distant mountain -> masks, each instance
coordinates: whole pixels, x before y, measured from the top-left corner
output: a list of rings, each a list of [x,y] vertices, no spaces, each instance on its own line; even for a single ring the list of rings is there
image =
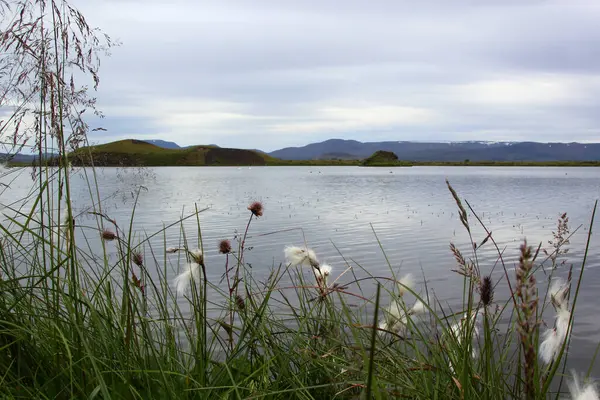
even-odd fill
[[[38,160],[38,155],[28,154],[23,154],[19,153],[15,154],[0,153],[0,162],[8,162],[24,164],[28,164],[32,163],[36,160]],[[53,153],[46,153],[45,158],[51,158],[57,155]]]
[[[156,146],[167,149],[177,149],[181,148],[179,145],[174,142],[161,140],[144,140],[145,142],[156,145]]]
[[[309,160],[322,159],[334,153],[344,153],[356,159],[363,159],[380,150],[394,152],[400,160],[419,161],[450,161],[454,162],[467,160],[476,161],[600,161],[600,143],[589,144],[575,143],[505,142],[489,142],[481,141],[459,142],[421,142],[399,141],[371,142],[361,142],[353,140],[332,139],[319,143],[313,143],[303,147],[290,147],[270,152],[270,156],[286,160]]]

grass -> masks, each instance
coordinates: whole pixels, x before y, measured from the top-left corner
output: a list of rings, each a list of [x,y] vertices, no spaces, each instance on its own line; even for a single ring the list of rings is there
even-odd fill
[[[87,126],[81,118],[85,109],[96,109],[84,86],[72,82],[72,68],[86,72],[97,86],[97,53],[111,47],[110,40],[89,27],[81,14],[64,2],[48,4],[41,1],[16,3],[1,10],[14,18],[0,39],[1,47],[14,61],[1,66],[13,113],[2,127],[3,135],[11,135],[17,151],[31,138],[40,155],[56,151],[60,161],[56,167],[40,156],[30,171],[34,182],[26,198],[4,205],[0,231],[0,397],[8,399],[257,399],[404,398],[427,399],[545,399],[560,396],[577,299],[583,281],[595,211],[592,215],[585,254],[565,284],[547,294],[554,272],[562,268],[570,233],[566,217],[562,217],[548,255],[523,243],[519,250],[521,258],[515,274],[505,266],[505,254],[473,208],[447,184],[471,244],[465,249],[450,247],[463,283],[460,309],[451,309],[431,293],[425,280],[419,288],[390,268],[388,276],[375,276],[358,264],[336,274],[304,244],[286,249],[287,262],[273,265],[264,280],[245,262],[246,238],[264,214],[260,204],[249,205],[244,233],[221,243],[222,263],[207,266],[201,221],[203,210],[197,210],[155,233],[135,232],[136,205],[125,222],[106,214],[93,166],[104,161],[99,153],[137,163],[137,157],[159,165],[166,160],[195,160],[222,166],[236,150],[214,154],[215,148],[197,147],[175,153],[132,141],[95,148],[87,146]],[[74,214],[71,188],[73,152],[89,167],[81,171],[93,201],[85,219]],[[510,296],[494,296],[489,267],[479,263],[482,245],[495,247]],[[541,320],[550,321],[557,314],[557,327],[541,328]],[[480,238],[472,237],[475,225],[481,225],[487,234]],[[549,351],[540,349],[549,338],[557,338]],[[221,279],[208,279],[207,270],[220,272]],[[173,225],[181,228],[178,236],[166,234]],[[1,194],[9,194],[10,187],[1,186]],[[539,361],[544,354],[551,356],[548,363]],[[182,273],[174,282],[171,271]],[[38,121],[25,130],[28,120]]]

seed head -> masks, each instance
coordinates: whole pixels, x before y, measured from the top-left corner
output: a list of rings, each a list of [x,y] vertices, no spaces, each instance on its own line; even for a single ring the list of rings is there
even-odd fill
[[[315,252],[311,249],[305,247],[303,248],[295,246],[287,246],[284,250],[285,257],[288,264],[292,266],[298,266],[302,265],[311,266],[314,268],[318,268],[320,264],[316,256]]]
[[[116,234],[113,232],[108,230],[104,230],[101,236],[104,241],[111,241],[117,238]]]
[[[223,239],[225,240],[221,240],[219,244],[219,252],[222,254],[227,254],[231,253],[232,247],[231,248],[231,243],[229,240]]]
[[[194,262],[198,264],[203,264],[203,253],[201,249],[196,249],[189,251],[189,253]]]
[[[244,310],[245,308],[245,303],[244,299],[241,295],[237,294],[235,297],[236,304],[239,310]]]
[[[251,211],[254,216],[259,217],[263,215],[263,206],[261,202],[255,201],[248,206],[248,210]]]
[[[132,262],[138,266],[142,266],[143,264],[143,255],[139,252],[133,252],[131,255]]]
[[[490,276],[485,276],[481,282],[480,287],[480,299],[484,306],[487,306],[491,304],[493,300],[493,289],[492,280]]]

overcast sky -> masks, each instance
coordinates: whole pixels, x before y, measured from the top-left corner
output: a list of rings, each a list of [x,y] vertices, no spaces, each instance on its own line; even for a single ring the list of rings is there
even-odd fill
[[[165,139],[182,145],[203,144],[270,150],[336,138],[376,141],[383,140],[600,141],[600,1],[458,0],[417,1],[239,0],[119,1],[79,0],[74,2],[92,24],[123,43],[103,60],[98,102],[106,117],[101,125],[109,131],[91,134],[92,142],[103,142],[126,138]]]

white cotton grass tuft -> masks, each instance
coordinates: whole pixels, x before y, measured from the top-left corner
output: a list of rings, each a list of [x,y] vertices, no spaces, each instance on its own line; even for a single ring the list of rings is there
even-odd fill
[[[399,296],[401,297],[406,293],[408,289],[412,290],[414,286],[414,282],[412,274],[411,275],[410,273],[405,275],[405,276],[401,278],[397,285],[399,289]]]
[[[540,345],[539,352],[539,356],[542,362],[546,364],[549,364],[555,360],[560,350],[561,346],[561,341],[554,329],[548,329],[543,334],[543,340]]]
[[[565,308],[560,308],[556,316],[555,328],[546,330],[543,335],[543,340],[540,346],[540,358],[546,365],[556,360],[567,337],[569,332],[570,312]]]
[[[471,358],[476,359],[479,353],[474,342],[478,342],[480,337],[480,331],[479,327],[480,319],[480,314],[478,308],[471,313],[471,317],[469,318],[466,312],[459,321],[450,326],[450,333],[455,339],[458,345],[462,344],[467,331],[464,329],[472,326],[470,343],[471,345]],[[451,359],[449,359],[449,369],[453,375],[455,371],[453,363]]]
[[[417,300],[413,306],[411,310],[411,315],[423,314],[426,310],[426,306],[425,305],[421,300]]]
[[[195,263],[199,264],[203,264],[203,253],[201,249],[197,248],[196,249],[190,250],[189,253]]]
[[[408,308],[408,307],[402,298],[410,288],[412,292],[414,285],[412,274],[409,273],[404,276],[396,283],[399,292],[398,297],[393,299],[389,306],[383,310],[384,316],[378,325],[380,329],[382,329],[400,334],[401,336],[405,336],[407,328],[409,316],[414,316],[425,313],[427,309],[421,300],[417,300],[412,307]]]
[[[170,254],[175,253],[183,249],[175,247],[169,247],[165,249],[166,253]]]
[[[567,297],[569,289],[569,284],[562,279],[558,278],[553,280],[550,286],[549,291],[550,296],[552,303],[556,309],[561,309],[567,307]]]
[[[573,378],[568,384],[571,395],[571,400],[600,400],[600,397],[596,388],[594,384],[589,383],[582,387],[577,376],[575,372],[573,372]]]
[[[304,248],[295,246],[287,246],[284,250],[285,257],[288,264],[292,266],[299,266],[303,265],[310,266],[318,266],[319,262],[314,251],[308,248]]]
[[[330,276],[332,272],[332,268],[329,264],[323,264],[318,267],[320,268],[314,268],[314,269],[317,279],[324,279],[326,280],[328,276]]]
[[[456,339],[459,345],[461,344],[465,333],[464,328],[468,327],[467,322],[472,325],[472,338],[479,339],[480,332],[479,329],[479,310],[474,310],[469,319],[467,313],[464,314],[462,318],[451,326],[450,330],[452,334]]]
[[[187,291],[191,284],[192,280],[197,281],[200,279],[200,264],[193,262],[185,265],[183,272],[176,276],[173,282],[177,291],[180,295],[184,295]]]
[[[569,334],[571,314],[568,308],[568,299],[569,283],[561,279],[554,279],[550,286],[549,293],[552,303],[556,310],[555,323],[553,328],[546,330],[543,334],[543,340],[539,348],[539,356],[542,362],[546,364],[550,364],[556,360]]]
[[[409,317],[419,315],[425,313],[426,308],[422,301],[417,300],[410,309],[406,309],[403,302],[395,300],[384,310],[384,317],[378,324],[378,328],[385,330],[398,333],[402,336],[405,336]]]

